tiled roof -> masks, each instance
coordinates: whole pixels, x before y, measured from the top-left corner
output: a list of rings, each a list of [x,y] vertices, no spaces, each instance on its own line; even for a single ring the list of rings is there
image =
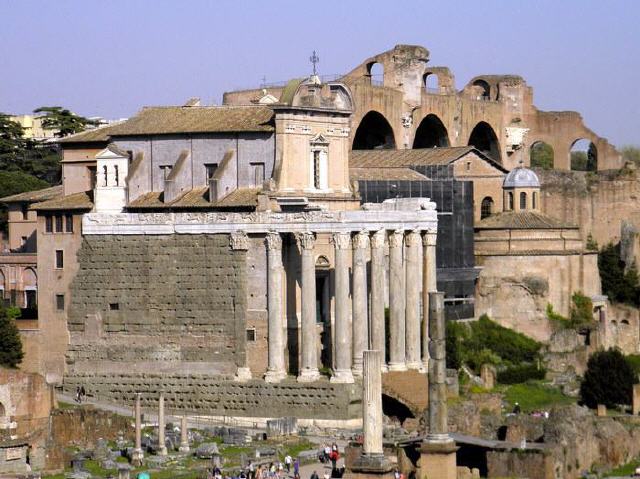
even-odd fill
[[[352,150],[350,153],[350,160],[349,164],[351,168],[368,168],[391,167],[422,166],[431,165],[447,165],[472,152],[484,159],[502,171],[506,172],[507,170],[497,163],[472,146],[466,146],[464,147],[444,147],[419,149],[381,150]]]
[[[577,229],[576,225],[567,224],[538,212],[530,211],[522,211],[518,212],[504,212],[491,215],[475,224],[475,229]]]
[[[32,209],[40,211],[63,210],[89,210],[93,208],[93,191],[81,192],[38,203],[32,206]]]
[[[274,113],[270,108],[259,106],[215,106],[195,107],[145,107],[138,114],[126,121],[113,127],[109,133],[113,136],[123,136],[157,134],[188,133],[228,132],[270,132],[275,130],[271,122]]]
[[[125,122],[115,123],[82,132],[62,138],[58,142],[63,144],[84,143],[103,143],[108,142],[111,131],[116,127],[124,123]]]
[[[423,181],[430,179],[425,176],[409,168],[405,168],[401,167],[397,168],[350,168],[349,171],[350,178],[353,180],[369,181],[392,180]]]
[[[51,187],[33,191],[25,192],[5,197],[0,199],[0,203],[21,202],[36,202],[48,200],[61,196],[63,193],[63,188],[62,184],[57,186]]]
[[[208,200],[208,187],[199,187],[193,189],[171,202],[167,203],[163,202],[162,192],[153,192],[147,193],[137,198],[128,204],[128,208],[133,210],[167,208],[210,208],[245,207],[257,207],[257,195],[260,190],[256,188],[239,188],[217,202],[210,203]]]

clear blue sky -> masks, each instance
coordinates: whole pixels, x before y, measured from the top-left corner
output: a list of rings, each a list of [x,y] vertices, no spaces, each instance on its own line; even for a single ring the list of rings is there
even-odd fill
[[[539,0],[413,1],[393,0],[255,1],[77,0],[0,0],[0,111],[25,114],[42,105],[63,105],[85,116],[128,117],[145,105],[178,104],[195,95],[207,103],[220,103],[224,90],[258,85],[263,75],[271,82],[309,73],[308,57],[314,48],[320,53],[320,74],[345,73],[367,57],[400,43],[421,44],[431,51],[431,65],[448,65],[454,72],[458,89],[476,74],[507,73],[521,74],[534,89],[535,103],[540,109],[581,111],[588,126],[617,145],[640,143],[640,0]]]

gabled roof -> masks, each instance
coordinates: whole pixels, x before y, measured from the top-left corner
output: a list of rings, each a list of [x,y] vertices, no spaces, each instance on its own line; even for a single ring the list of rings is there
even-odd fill
[[[75,210],[91,210],[93,207],[93,191],[86,192],[82,192],[69,195],[43,202],[37,203],[30,208],[39,211]]]
[[[30,203],[48,200],[62,196],[63,192],[63,188],[62,184],[57,186],[51,187],[38,190],[25,192],[5,197],[0,199],[0,203],[25,202],[30,202]]]
[[[251,207],[255,208],[257,205],[257,196],[260,190],[256,188],[240,188],[235,190],[217,202],[209,202],[208,197],[208,187],[204,186],[189,191],[172,201],[167,203],[163,201],[163,192],[150,192],[142,195],[129,203],[126,207],[132,210],[168,209],[211,208],[242,207]]]
[[[429,178],[416,171],[409,168],[401,167],[397,168],[394,167],[390,168],[350,168],[349,173],[350,179],[364,181],[383,181],[387,180],[406,181],[427,181]]]
[[[206,106],[178,107],[172,106],[170,107],[146,107],[133,117],[126,121],[113,127],[110,131],[110,136],[125,136],[157,134],[231,132],[268,132],[275,131],[271,121],[274,115],[272,109],[262,106]]]
[[[564,223],[561,221],[538,212],[532,211],[509,211],[490,215],[474,225],[474,229],[577,229],[578,227],[574,225]]]
[[[506,174],[506,169],[473,146],[465,146],[463,147],[444,147],[419,149],[381,150],[351,150],[349,166],[355,168],[403,167],[414,166],[429,166],[448,165],[470,153],[475,154]]]
[[[125,122],[118,123],[113,123],[109,125],[101,126],[97,128],[85,131],[59,139],[58,142],[65,145],[77,143],[105,143],[109,141],[110,134],[113,128],[120,125]]]

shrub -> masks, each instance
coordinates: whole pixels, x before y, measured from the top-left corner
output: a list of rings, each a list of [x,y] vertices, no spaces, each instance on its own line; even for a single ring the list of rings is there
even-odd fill
[[[627,355],[625,358],[627,362],[631,367],[636,375],[640,375],[640,355],[638,354],[630,354],[632,355]]]
[[[529,380],[540,380],[545,379],[546,371],[543,367],[539,367],[535,364],[522,364],[524,365],[512,366],[502,371],[499,371],[497,377],[498,382],[504,384],[518,384],[527,382]]]
[[[445,346],[446,348],[446,364],[447,368],[458,369],[461,367],[463,359],[462,356],[462,343],[463,339],[466,334],[466,330],[465,326],[455,321],[447,321],[446,326]]]
[[[518,364],[524,362],[531,362],[537,359],[541,344],[534,340],[522,334],[500,325],[493,321],[486,315],[482,315],[478,321],[471,323],[471,327],[472,333],[468,347],[474,351],[480,351],[483,349],[488,349],[492,351],[504,361],[514,364]]]
[[[583,403],[593,409],[599,404],[603,404],[609,407],[614,407],[619,404],[630,404],[632,396],[632,387],[636,380],[636,376],[631,366],[619,350],[615,349],[596,352],[588,359],[587,370],[580,388],[580,395]]]
[[[614,301],[640,306],[640,282],[638,276],[638,272],[635,264],[630,266],[625,273],[625,265],[620,256],[620,245],[610,243],[603,247],[598,256],[598,262],[603,294],[607,295]]]
[[[15,308],[11,308],[11,311],[0,307],[0,366],[15,368],[20,364],[24,356],[22,346],[20,335],[15,322],[15,319],[20,312],[16,313]]]

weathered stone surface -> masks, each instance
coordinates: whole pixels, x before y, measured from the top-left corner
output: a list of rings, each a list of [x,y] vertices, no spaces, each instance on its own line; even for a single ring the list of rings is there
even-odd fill
[[[200,445],[195,449],[194,454],[197,457],[203,459],[207,459],[211,458],[215,455],[219,455],[219,452],[217,444],[213,442],[209,443],[204,443]]]

